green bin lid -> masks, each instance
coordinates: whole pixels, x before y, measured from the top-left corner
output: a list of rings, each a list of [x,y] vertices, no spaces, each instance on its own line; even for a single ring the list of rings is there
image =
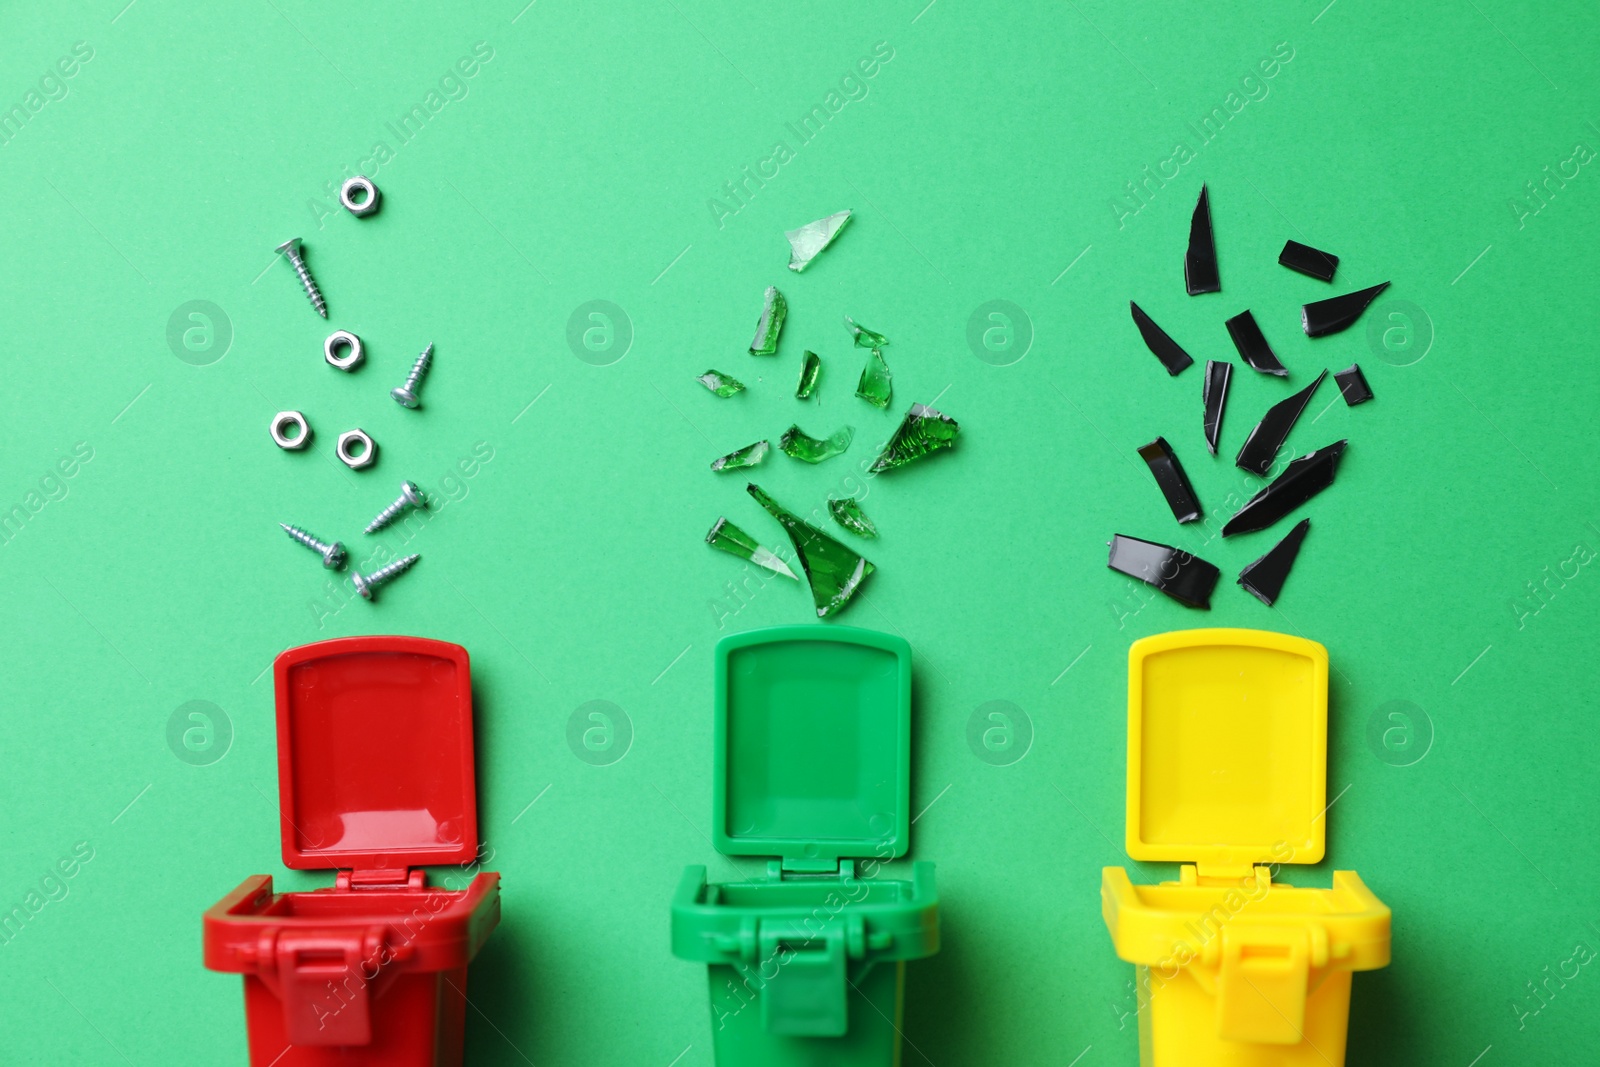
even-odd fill
[[[776,627],[724,637],[716,647],[715,711],[714,840],[718,851],[731,856],[776,856],[799,868],[828,869],[844,858],[892,858],[904,855],[909,843],[910,645],[902,638],[871,631],[826,625]]]

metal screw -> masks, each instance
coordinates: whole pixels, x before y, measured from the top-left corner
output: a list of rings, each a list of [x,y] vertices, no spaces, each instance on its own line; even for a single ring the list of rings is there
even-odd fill
[[[415,483],[404,481],[401,488],[401,496],[379,513],[367,526],[365,530],[367,534],[375,533],[392,523],[402,512],[411,507],[425,509],[428,504],[426,496]]]
[[[326,302],[307,266],[301,252],[301,239],[297,237],[289,240],[277,247],[276,251],[285,255],[294,269],[309,299],[321,317],[327,319],[327,307]]]
[[[397,560],[364,577],[358,571],[352,571],[352,582],[359,594],[369,601],[374,599],[374,592],[377,587],[388,582],[408,569],[421,558],[419,554],[413,554]]]
[[[322,556],[324,566],[330,569],[342,569],[347,559],[346,548],[339,542],[324,543],[303,529],[287,524],[279,523],[283,530],[293,539]]]
[[[391,395],[396,402],[407,408],[414,409],[420,407],[420,401],[416,393],[431,364],[433,345],[431,341],[416,360],[404,384],[392,390]]]

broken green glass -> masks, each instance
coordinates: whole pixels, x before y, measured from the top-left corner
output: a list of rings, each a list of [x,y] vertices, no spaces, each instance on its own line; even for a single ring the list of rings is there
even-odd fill
[[[870,469],[870,473],[878,473],[906,465],[938,450],[952,446],[959,432],[959,427],[956,421],[929,407],[919,404],[913,404],[892,437]]]
[[[807,224],[785,234],[791,246],[791,259],[788,266],[791,271],[802,272],[815,257],[832,243],[852,217],[852,212],[848,209]]]
[[[769,441],[762,440],[723,456],[713,461],[710,468],[714,471],[732,470],[756,466],[766,458],[770,448]]]
[[[747,388],[743,384],[733,377],[711,369],[695,379],[719,397],[727,398]]]
[[[875,568],[871,563],[845,545],[786,510],[751,482],[746,489],[788,532],[811,590],[818,617],[825,618],[844,607]]]
[[[845,452],[853,439],[853,427],[845,426],[825,439],[817,439],[806,434],[795,424],[780,439],[779,448],[790,457],[812,464],[816,464]]]
[[[854,533],[865,538],[878,538],[878,532],[874,524],[864,513],[858,501],[853,498],[829,498],[828,507],[830,514],[840,525]]]
[[[763,309],[757,325],[755,335],[749,348],[750,355],[776,355],[779,337],[786,317],[787,305],[784,296],[772,285],[765,290]]]
[[[796,399],[808,399],[817,383],[820,372],[820,360],[816,353],[808,350],[804,352],[801,371],[796,391]]]
[[[892,393],[892,377],[879,349],[873,348],[861,374],[855,395],[880,409],[885,409],[889,404]]]
[[[724,517],[720,517],[705,537],[705,542],[712,547],[747,560],[775,573],[797,581],[798,578],[782,559],[771,551],[759,545],[751,536]]]
[[[883,335],[859,325],[847,314],[844,319],[845,324],[852,334],[856,347],[869,348],[879,348],[887,346],[890,342],[888,338]]]

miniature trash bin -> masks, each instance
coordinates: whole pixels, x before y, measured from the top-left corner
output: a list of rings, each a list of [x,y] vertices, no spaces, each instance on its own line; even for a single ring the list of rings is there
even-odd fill
[[[1131,647],[1128,719],[1126,850],[1135,860],[1181,862],[1179,881],[1135,886],[1123,868],[1103,869],[1101,909],[1119,957],[1135,964],[1142,1067],[1341,1067],[1345,1057],[1352,972],[1385,967],[1390,960],[1390,912],[1352,871],[1334,871],[1331,889],[1293,887],[1272,881],[1283,863],[1318,863],[1326,850],[1327,656],[1324,646],[1302,638],[1246,629],[1202,629],[1151,636]]]
[[[208,969],[242,974],[252,1067],[455,1067],[462,1060],[468,965],[500,920],[499,875],[479,871],[469,654],[459,645],[411,637],[357,637],[320,642],[285,651],[274,661],[282,859],[289,869],[337,869],[335,885],[313,891],[274,893],[271,875],[253,875],[204,914],[204,959]],[[451,867],[446,883],[466,883],[460,890],[429,885],[424,866]]]
[[[909,848],[911,667],[909,645],[900,638],[864,630],[819,625],[779,627],[725,637],[715,650],[713,844],[747,875],[738,881],[708,884],[706,866],[687,867],[672,904],[672,945],[675,956],[708,964],[716,1064],[720,1067],[888,1067],[899,1064],[905,961],[933,955],[940,945],[933,863],[913,863],[910,881],[887,878],[879,866]]]

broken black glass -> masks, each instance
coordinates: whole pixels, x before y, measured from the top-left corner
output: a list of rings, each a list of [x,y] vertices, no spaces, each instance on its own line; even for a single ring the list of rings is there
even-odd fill
[[[1165,438],[1158,436],[1154,441],[1138,449],[1139,454],[1148,466],[1172,511],[1175,518],[1180,524],[1196,521],[1201,515],[1201,508],[1194,489],[1181,464]]]
[[[1327,282],[1332,281],[1339,262],[1339,257],[1293,240],[1287,240],[1278,260],[1281,265],[1311,277]]]
[[[1170,375],[1175,376],[1194,363],[1192,357],[1180,346],[1134,302],[1130,300],[1130,308],[1133,319],[1147,347],[1162,363]]]
[[[1239,353],[1246,363],[1258,371],[1279,376],[1287,376],[1288,372],[1275,355],[1250,311],[1247,310],[1226,321],[1225,325]]]
[[[1375,398],[1365,377],[1358,364],[1352,364],[1349,368],[1336,372],[1334,377],[1347,406],[1355,406]]]
[[[1216,455],[1231,376],[1231,364],[1224,361],[1207,360],[1203,387],[1204,431],[1208,447],[1212,455]]]
[[[1188,295],[1194,295],[1221,291],[1207,187],[1203,185],[1192,216],[1189,241],[1185,259],[1185,279]]]
[[[1281,593],[1285,581],[1295,561],[1308,531],[1310,522],[1309,518],[1299,521],[1284,538],[1264,555],[1248,565],[1240,573],[1236,582],[1268,606],[1272,606]]]
[[[1312,498],[1332,484],[1342,455],[1348,445],[1345,439],[1291,461],[1280,476],[1250,499],[1222,529],[1222,536],[1258,531],[1267,528]]]
[[[1293,427],[1327,374],[1325,369],[1312,384],[1270,407],[1260,421],[1252,430],[1236,458],[1236,466],[1257,475],[1266,475],[1275,461],[1278,451],[1282,447]]]
[[[1391,283],[1385,282],[1369,288],[1304,305],[1302,309],[1302,325],[1306,336],[1316,338],[1343,331],[1357,321],[1365,310]]]
[[[1188,606],[1209,610],[1211,594],[1220,575],[1218,568],[1206,561],[1174,547],[1116,534],[1110,544],[1108,568],[1144,582]]]

